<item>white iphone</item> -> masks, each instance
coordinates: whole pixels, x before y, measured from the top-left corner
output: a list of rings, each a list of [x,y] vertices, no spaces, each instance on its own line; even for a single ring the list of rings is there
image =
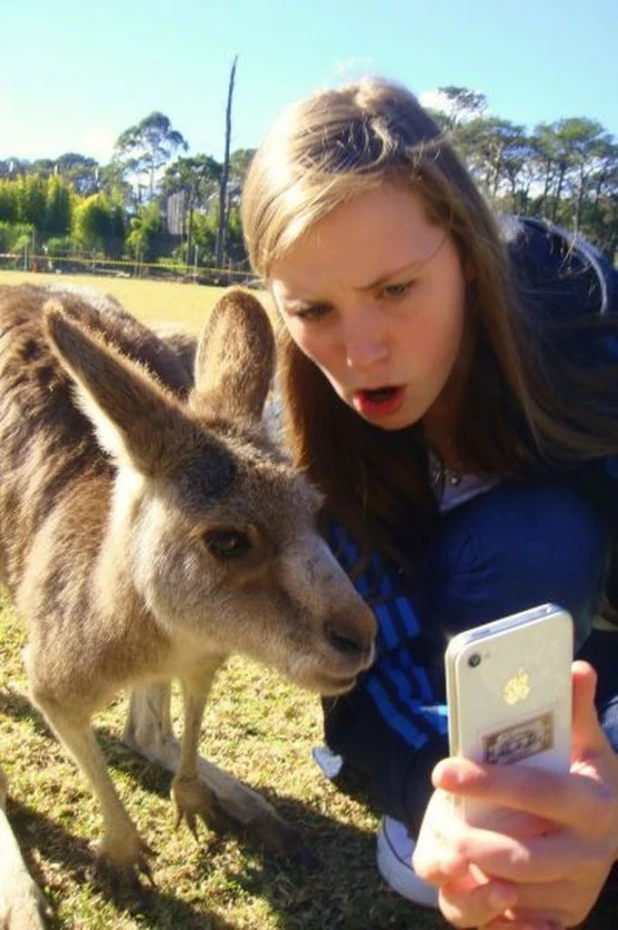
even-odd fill
[[[572,700],[571,664],[573,656],[573,623],[569,612],[552,604],[545,604],[458,634],[450,641],[445,654],[450,752],[482,763],[523,765],[568,773],[570,763]],[[461,799],[457,803],[462,816],[472,825],[498,828],[502,813],[477,800]]]

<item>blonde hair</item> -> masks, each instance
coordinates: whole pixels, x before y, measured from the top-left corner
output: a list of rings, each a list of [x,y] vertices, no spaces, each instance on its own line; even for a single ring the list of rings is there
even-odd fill
[[[366,78],[358,82],[314,94],[285,111],[253,159],[243,191],[242,216],[245,239],[252,266],[267,283],[270,268],[306,231],[339,205],[385,183],[404,183],[421,196],[429,217],[443,226],[453,239],[471,279],[468,297],[468,325],[474,336],[474,356],[455,439],[466,468],[501,474],[521,472],[547,447],[591,452],[591,437],[557,422],[558,400],[553,407],[537,341],[527,333],[513,285],[509,260],[492,213],[440,127],[406,88],[380,78]],[[329,508],[367,548],[374,546],[399,556],[396,540],[413,518],[430,533],[436,514],[427,472],[427,450],[418,426],[391,433],[372,427],[339,400],[321,372],[298,349],[284,329],[280,349],[282,387],[287,415],[288,438],[296,461],[325,492]]]
[[[242,220],[246,243],[252,267],[266,280],[271,264],[313,225],[340,204],[390,180],[403,180],[420,189],[427,206],[434,218],[447,226],[457,210],[453,201],[455,191],[460,195],[462,209],[476,211],[483,202],[461,163],[433,120],[406,89],[382,80],[366,78],[360,82],[315,94],[284,111],[252,162],[243,191]],[[496,239],[494,226],[485,209],[484,223],[490,222],[492,240]]]

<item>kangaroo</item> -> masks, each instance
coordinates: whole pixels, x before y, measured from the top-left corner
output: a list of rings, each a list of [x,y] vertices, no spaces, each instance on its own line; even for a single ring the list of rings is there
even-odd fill
[[[302,687],[331,696],[346,692],[372,661],[376,621],[316,530],[321,497],[267,435],[261,419],[275,364],[274,338],[268,316],[250,292],[233,288],[218,301],[198,341],[193,377],[167,344],[117,306],[100,307],[78,294],[25,286],[0,288],[0,576],[30,631],[25,660],[31,698],[89,781],[101,809],[104,830],[96,861],[116,881],[137,883],[140,873],[150,876],[146,847],[117,794],[91,727],[92,714],[124,688],[136,688],[134,700],[156,696],[156,721],[166,742],[165,761],[175,769],[171,792],[177,819],[195,830],[198,817],[213,828],[254,821],[264,838],[285,851],[297,849],[297,834],[258,795],[198,757],[199,732],[213,677],[231,652],[241,653],[275,669]],[[180,680],[184,707],[182,743],[175,745],[164,712],[169,680]]]

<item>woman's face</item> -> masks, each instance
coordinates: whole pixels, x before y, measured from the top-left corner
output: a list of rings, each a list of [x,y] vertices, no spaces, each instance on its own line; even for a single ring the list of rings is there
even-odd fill
[[[275,301],[294,342],[323,372],[341,399],[371,423],[386,429],[398,429],[420,421],[429,411],[445,415],[456,391],[457,362],[460,357],[464,330],[466,280],[458,250],[443,228],[428,219],[421,197],[403,186],[388,183],[339,206],[317,223],[272,265],[269,281]]]

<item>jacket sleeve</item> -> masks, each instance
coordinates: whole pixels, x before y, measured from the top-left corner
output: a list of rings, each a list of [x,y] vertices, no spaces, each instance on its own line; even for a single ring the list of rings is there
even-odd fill
[[[559,390],[568,398],[574,394],[568,383],[560,384],[562,363],[555,364],[557,355],[565,358],[568,365],[587,371],[604,371],[615,382],[618,377],[618,271],[603,254],[587,241],[543,220],[528,218],[504,218],[503,232],[523,305],[528,316],[532,318],[543,342],[547,365]],[[568,483],[586,495],[609,522],[613,538],[612,551],[607,579],[607,619],[618,624],[618,454],[587,463],[572,472]],[[612,391],[610,396],[591,396],[588,390],[581,403],[598,407],[608,419],[618,421],[618,396]],[[578,406],[574,404],[573,413],[576,422]],[[593,326],[578,324],[596,322]]]

